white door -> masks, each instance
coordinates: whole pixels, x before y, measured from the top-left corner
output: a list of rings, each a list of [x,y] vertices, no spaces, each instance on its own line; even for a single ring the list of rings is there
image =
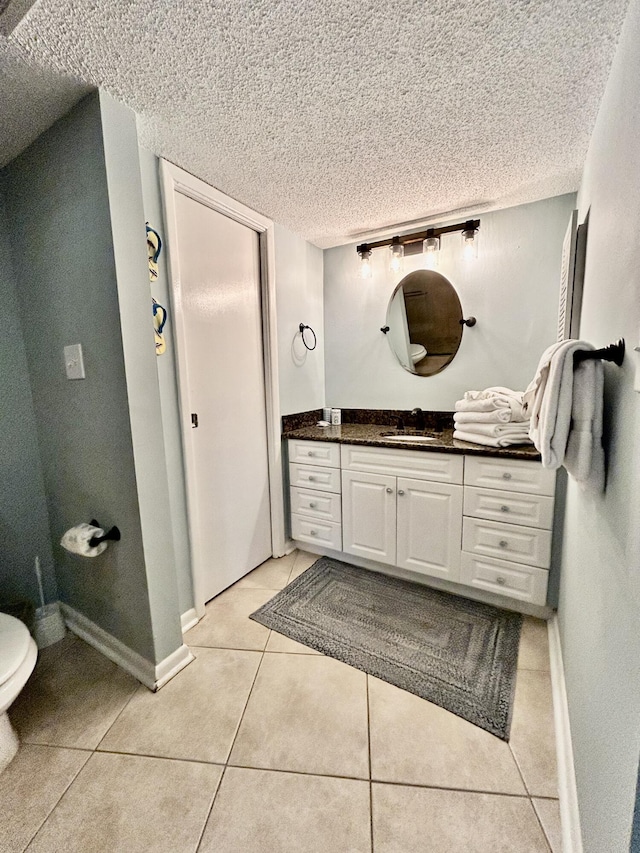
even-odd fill
[[[462,529],[463,486],[437,483],[398,477],[397,528],[397,566],[452,581],[459,581],[460,572]]]
[[[391,565],[395,565],[396,551],[396,480],[394,476],[364,473],[342,470],[343,543],[343,551]]]
[[[262,333],[258,234],[254,230],[178,192],[175,196],[175,243],[170,250],[177,255],[180,300],[183,323],[183,353],[186,364],[181,365],[181,382],[187,381],[188,412],[184,412],[183,428],[191,447],[188,469],[194,575],[199,598],[206,602],[272,555]],[[190,421],[197,416],[197,427]]]

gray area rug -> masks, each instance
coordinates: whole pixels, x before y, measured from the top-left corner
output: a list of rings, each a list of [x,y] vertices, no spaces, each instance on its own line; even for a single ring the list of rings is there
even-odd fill
[[[522,616],[518,614],[349,565],[330,558],[323,557],[251,616],[256,621],[290,638],[430,701],[505,740],[509,738]]]

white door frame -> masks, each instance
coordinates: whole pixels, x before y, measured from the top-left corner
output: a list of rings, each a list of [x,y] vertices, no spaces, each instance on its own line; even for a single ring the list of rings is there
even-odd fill
[[[177,376],[180,405],[182,442],[185,464],[187,504],[190,540],[195,543],[200,535],[195,508],[195,455],[191,437],[188,384],[186,336],[177,250],[172,252],[172,245],[177,247],[177,227],[175,203],[175,193],[179,193],[212,209],[248,227],[258,233],[260,250],[260,282],[263,340],[267,441],[271,518],[272,556],[282,556],[285,552],[285,530],[279,394],[277,337],[274,226],[273,222],[167,161],[160,159],[161,180],[167,238],[165,247],[168,255],[176,345]],[[199,617],[203,615],[205,602],[201,578],[194,562],[191,548],[191,565],[195,609]]]

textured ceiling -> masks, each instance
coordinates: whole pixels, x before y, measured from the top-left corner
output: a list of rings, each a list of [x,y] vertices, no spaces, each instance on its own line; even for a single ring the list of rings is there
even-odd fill
[[[10,73],[10,86],[1,85],[0,142],[13,155],[84,91],[78,81],[101,87],[139,113],[142,144],[321,246],[330,246],[397,223],[419,221],[458,210],[480,210],[533,200],[575,190],[628,0],[443,0],[437,5],[418,0],[383,3],[376,0],[199,0],[152,3],[135,0],[40,0],[9,39],[0,39],[0,70]],[[29,71],[15,57],[41,69]]]

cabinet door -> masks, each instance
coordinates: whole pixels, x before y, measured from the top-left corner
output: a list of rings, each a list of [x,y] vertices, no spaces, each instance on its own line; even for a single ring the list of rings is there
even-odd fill
[[[343,534],[343,551],[394,566],[396,562],[396,478],[392,476],[342,470]]]
[[[397,484],[398,495],[397,504],[397,565],[403,568],[452,581],[458,581],[460,576],[462,529],[463,486],[437,483],[398,477]]]

